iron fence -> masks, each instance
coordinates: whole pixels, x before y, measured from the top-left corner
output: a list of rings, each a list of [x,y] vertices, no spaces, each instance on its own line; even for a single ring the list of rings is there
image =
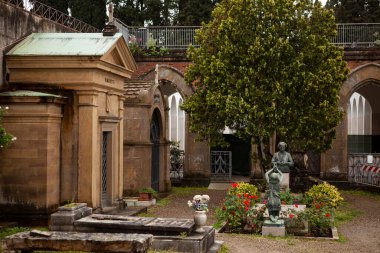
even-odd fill
[[[380,155],[373,155],[373,162],[370,164],[367,163],[367,154],[350,154],[348,160],[348,178],[349,182],[380,187]]]
[[[341,23],[337,24],[338,36],[332,39],[332,43],[339,46],[350,47],[370,47],[374,46],[374,42],[376,39],[380,39],[380,37],[376,37],[376,33],[380,35],[380,23]]]
[[[231,180],[232,170],[232,152],[230,151],[211,151],[211,175],[212,179],[226,179]]]
[[[154,26],[146,27],[131,27],[124,24],[119,20],[116,19],[116,25],[123,34],[126,40],[126,41],[136,43],[142,47],[146,47],[149,40],[154,40],[156,46],[172,49],[187,49],[189,45],[199,46],[195,40],[195,34],[197,29],[200,29],[200,26],[172,26],[152,27]],[[365,23],[361,24],[351,23],[341,23],[337,25],[338,35],[330,41],[337,46],[350,47],[370,47],[374,46],[374,41],[380,37],[376,37],[376,33],[380,34],[380,23]]]
[[[195,36],[196,30],[200,28],[200,26],[164,26],[160,27],[156,26],[140,27],[131,27],[126,25],[118,19],[115,19],[115,24],[119,30],[123,35],[127,42],[131,43],[135,43],[141,47],[146,47],[150,44],[165,48],[172,49],[186,49],[191,45],[198,46],[195,42]]]
[[[22,0],[0,0],[1,1],[18,8],[22,8],[27,11],[36,15],[50,20],[54,22],[79,32],[84,32],[91,33],[100,32],[100,30],[82,21],[68,15],[47,5],[46,5],[35,0],[24,1]]]
[[[171,157],[170,178],[172,181],[175,180],[179,180],[183,178],[184,162],[185,154],[183,150],[181,150],[178,157],[175,158]]]

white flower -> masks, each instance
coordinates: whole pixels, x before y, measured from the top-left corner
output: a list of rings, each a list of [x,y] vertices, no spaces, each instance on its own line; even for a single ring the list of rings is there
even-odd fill
[[[207,203],[209,201],[210,197],[207,195],[202,195],[200,201],[202,203]]]
[[[187,203],[189,207],[192,207],[193,205],[193,203],[189,200]]]
[[[12,140],[13,141],[17,140],[17,137],[13,137]]]
[[[193,198],[194,201],[200,201],[201,199],[201,195],[195,195]]]
[[[7,110],[10,108],[7,106],[4,108]]]

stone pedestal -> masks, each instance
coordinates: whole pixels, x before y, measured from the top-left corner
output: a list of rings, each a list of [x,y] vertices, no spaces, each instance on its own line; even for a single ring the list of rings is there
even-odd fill
[[[284,220],[278,220],[277,223],[274,223],[269,220],[266,220],[263,225],[262,228],[262,235],[265,236],[271,235],[272,236],[282,237],[285,236],[286,232],[284,222]]]
[[[289,190],[289,177],[290,173],[283,173],[283,178],[280,184],[281,191],[284,191]]]
[[[68,205],[59,207],[57,212],[52,214],[50,218],[50,222],[49,229],[53,231],[74,231],[74,223],[75,221],[92,214],[92,208],[88,207],[86,203],[74,203]]]

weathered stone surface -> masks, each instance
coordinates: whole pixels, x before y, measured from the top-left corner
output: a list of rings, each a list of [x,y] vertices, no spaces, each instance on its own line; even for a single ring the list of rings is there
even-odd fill
[[[51,232],[51,236],[47,237],[43,236],[40,237],[36,236],[31,236],[29,232],[22,232],[5,238],[3,242],[3,252],[6,253],[16,250],[48,250],[71,251],[102,252],[147,252],[152,242],[153,235],[147,234],[123,234],[115,233],[111,234],[103,233],[84,233],[62,232]]]
[[[143,217],[129,217],[114,215],[93,214],[93,215],[83,218],[74,222],[75,230],[78,231],[95,232],[99,231],[112,232],[140,232],[144,233],[148,232],[155,235],[177,235],[181,233],[191,233],[195,225],[192,219],[161,218]]]
[[[74,203],[70,204],[58,207],[58,211],[72,211],[86,207],[87,207],[87,203]]]
[[[73,225],[75,221],[81,218],[88,216],[92,214],[92,208],[86,206],[86,204],[83,206],[82,204],[81,208],[74,209],[73,208],[71,212],[68,208],[66,211],[59,211],[55,213],[53,213],[50,217],[50,225],[55,226],[69,225]],[[58,210],[64,210],[66,209],[62,209],[58,208]]]
[[[284,222],[283,220],[277,220],[283,223],[281,224],[272,224],[270,221],[266,220],[263,225],[262,228],[262,235],[265,236],[271,235],[272,236],[277,236],[281,237],[285,236],[286,232]]]
[[[195,233],[190,234],[185,237],[179,236],[154,236],[153,238],[152,249],[156,251],[164,251],[185,252],[189,252],[200,253],[207,252],[214,245],[215,241],[215,229],[209,226],[205,226],[205,233],[201,234]]]

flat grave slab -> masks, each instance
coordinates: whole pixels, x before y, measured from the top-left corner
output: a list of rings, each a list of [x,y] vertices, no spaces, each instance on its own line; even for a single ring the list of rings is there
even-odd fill
[[[72,251],[99,252],[147,252],[152,243],[153,235],[149,234],[142,234],[102,233],[88,233],[64,232],[30,231],[32,232],[22,232],[6,237],[3,241],[3,252],[6,253],[14,252],[18,250],[22,252],[30,252],[34,250]]]
[[[94,214],[78,220],[74,222],[75,230],[82,232],[117,232],[124,233],[128,232],[137,233],[147,233],[157,235],[178,235],[182,233],[190,234],[192,232],[195,225],[193,220],[191,219],[164,218],[142,217],[123,216],[115,215]]]

